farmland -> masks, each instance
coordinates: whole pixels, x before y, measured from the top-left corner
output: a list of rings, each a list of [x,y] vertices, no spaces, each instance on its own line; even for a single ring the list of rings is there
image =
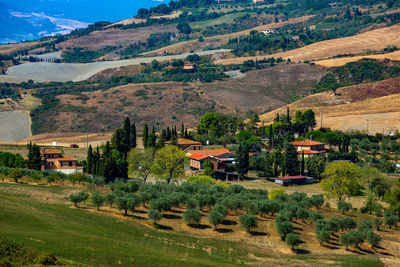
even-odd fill
[[[400,92],[398,86],[399,78],[385,80],[380,82],[370,83],[354,86],[346,87],[338,89],[335,96],[332,91],[312,95],[288,105],[293,112],[296,110],[304,110],[311,107],[316,113],[317,125],[321,125],[319,113],[323,112],[323,126],[334,129],[367,131],[367,118],[369,122],[368,129],[370,133],[380,133],[399,129],[398,118],[400,111],[399,101],[400,99]],[[271,122],[277,113],[285,113],[286,107],[284,107],[275,111],[262,115],[261,119],[266,122]]]
[[[27,137],[31,136],[30,129],[30,123],[29,114],[25,112],[9,111],[0,112],[0,142],[15,142]]]
[[[276,58],[282,57],[285,58],[289,58],[294,62],[310,61],[327,59],[342,54],[353,54],[362,53],[370,50],[375,51],[382,50],[388,46],[400,46],[400,37],[398,33],[400,29],[400,24],[395,25],[390,27],[372,30],[354,36],[329,40],[315,43],[296,49],[267,56],[272,56]],[[222,59],[215,62],[217,64],[235,64],[249,60],[261,59],[265,56],[261,56],[257,57],[246,57],[227,59]]]
[[[232,266],[240,264],[258,265],[277,264],[282,266],[297,265],[315,266],[324,265],[356,265],[383,266],[376,256],[346,252],[341,248],[337,250],[321,247],[313,241],[307,241],[303,248],[312,250],[310,254],[296,256],[289,251],[270,225],[273,221],[268,217],[260,222],[260,226],[253,231],[266,232],[266,235],[250,236],[231,222],[226,227],[234,232],[218,233],[211,229],[194,229],[179,223],[181,214],[179,209],[166,214],[161,223],[165,229],[157,230],[150,226],[140,208],[132,216],[121,216],[119,212],[103,208],[100,213],[95,211],[88,205],[78,209],[72,208],[64,198],[72,192],[76,192],[80,188],[5,184],[0,184],[1,197],[0,206],[1,225],[0,230],[1,235],[28,247],[45,252],[51,252],[60,258],[90,265],[113,265],[117,264],[145,266],[163,264],[190,264],[206,266]],[[383,233],[393,241],[382,242],[382,248],[389,250],[385,254],[392,254],[397,240],[395,230]],[[302,236],[308,236],[310,230],[308,224],[298,223],[296,227]],[[382,261],[390,266],[396,266],[396,257],[381,255]],[[331,212],[323,210],[325,216]],[[19,229],[24,229],[23,234]]]

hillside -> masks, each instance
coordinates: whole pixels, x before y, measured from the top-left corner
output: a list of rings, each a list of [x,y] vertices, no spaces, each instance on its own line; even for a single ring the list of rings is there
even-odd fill
[[[277,113],[285,114],[287,106],[289,107],[293,115],[296,110],[304,110],[312,108],[316,115],[317,123],[317,127],[321,127],[321,112],[322,114],[322,126],[337,130],[354,130],[367,131],[367,119],[368,121],[368,132],[371,133],[392,131],[400,128],[400,123],[398,119],[400,112],[400,78],[395,78],[377,82],[341,88],[336,91],[336,95],[331,91],[326,92],[309,96],[286,106],[260,116],[261,120],[265,122],[272,122]]]
[[[367,52],[368,50],[377,51],[382,50],[389,46],[400,46],[400,35],[398,34],[400,30],[400,23],[393,26],[364,32],[354,36],[323,41],[308,45],[304,47],[284,52],[269,55],[277,58],[281,57],[286,58],[290,58],[293,62],[312,61],[326,59],[339,55],[348,54],[354,54]],[[247,60],[260,60],[265,56],[260,56],[258,57],[241,57],[229,59],[222,59],[215,62],[217,64],[239,64]]]
[[[288,64],[248,72],[244,77],[227,79],[205,84],[198,82],[187,83],[177,82],[134,84],[130,84],[105,90],[76,94],[64,94],[56,97],[61,101],[44,112],[34,116],[33,133],[55,132],[78,132],[84,129],[97,132],[103,130],[108,131],[120,126],[120,122],[127,116],[131,117],[140,127],[146,122],[155,124],[158,128],[170,125],[179,125],[183,123],[189,126],[195,126],[198,120],[205,112],[212,111],[241,115],[250,110],[257,112],[264,112],[281,106],[303,96],[310,94],[312,88],[326,72],[321,68],[304,64]],[[97,76],[99,79],[103,75],[124,75],[135,70],[128,68],[120,68],[111,73],[107,71]],[[250,92],[248,88],[253,88]]]

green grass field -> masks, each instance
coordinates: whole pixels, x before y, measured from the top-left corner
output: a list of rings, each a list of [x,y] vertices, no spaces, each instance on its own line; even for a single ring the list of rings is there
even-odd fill
[[[259,251],[255,248],[246,247],[239,242],[233,242],[214,239],[199,238],[176,233],[171,230],[158,231],[137,223],[133,222],[131,218],[121,219],[105,215],[98,214],[84,209],[74,209],[68,204],[48,204],[29,197],[27,193],[31,190],[41,190],[43,194],[63,192],[64,188],[41,187],[0,183],[0,236],[41,252],[50,252],[62,259],[84,264],[100,266],[230,266],[255,263],[260,265],[259,259],[270,260],[282,260],[285,266],[300,261],[307,265],[318,265],[319,260],[333,262],[332,266],[382,266],[381,262],[374,257],[343,256],[339,257],[332,255],[320,256],[310,255],[282,257],[273,253],[269,255]],[[17,194],[7,192],[15,192],[15,188],[19,189]],[[257,255],[257,258],[248,256],[250,254]]]

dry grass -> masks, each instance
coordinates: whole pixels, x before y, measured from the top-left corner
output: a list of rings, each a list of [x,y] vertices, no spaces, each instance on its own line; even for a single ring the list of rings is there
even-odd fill
[[[265,25],[261,25],[254,28],[238,32],[220,35],[204,38],[207,39],[227,39],[246,35],[250,34],[251,31],[256,30],[256,31],[271,30],[283,27],[291,24],[295,24],[305,22],[315,16],[313,15],[309,15],[311,16],[306,16],[288,19],[289,20],[279,22],[277,23],[272,23]]]
[[[177,18],[184,12],[181,10],[177,10],[179,11],[173,11],[171,14],[159,16],[154,16],[150,17],[153,19],[162,19],[160,18],[171,19]]]
[[[357,130],[366,131],[367,125],[367,119],[369,120],[368,127],[369,133],[393,131],[400,128],[400,122],[398,118],[400,114],[400,87],[399,89],[400,78],[396,78],[383,81],[342,88],[337,90],[338,95],[334,95],[331,91],[313,95],[288,105],[293,113],[297,110],[305,110],[311,107],[316,114],[317,122],[317,127],[321,126],[320,115],[323,111],[323,126],[334,129],[347,130]],[[272,122],[277,113],[282,113],[286,112],[286,107],[281,108],[261,116],[261,119],[266,122]]]
[[[339,67],[351,62],[355,62],[365,58],[381,60],[387,59],[392,60],[400,60],[400,51],[395,51],[395,52],[383,54],[371,55],[367,55],[350,57],[346,57],[330,59],[325,60],[315,61],[314,63],[318,65],[330,68],[331,67]]]
[[[307,60],[322,60],[341,54],[355,54],[365,52],[369,50],[375,51],[384,49],[388,46],[400,46],[400,23],[393,26],[370,31],[353,36],[344,38],[333,39],[312,44],[301,48],[266,56],[269,57],[273,57],[277,58],[281,57],[286,59],[289,58],[294,62],[301,62]],[[265,56],[259,56],[257,57],[246,57],[218,60],[214,62],[217,64],[239,64],[247,60],[262,60]]]
[[[0,45],[0,54],[8,54],[22,50],[31,48],[41,43],[42,42],[29,42],[13,44],[4,45]]]

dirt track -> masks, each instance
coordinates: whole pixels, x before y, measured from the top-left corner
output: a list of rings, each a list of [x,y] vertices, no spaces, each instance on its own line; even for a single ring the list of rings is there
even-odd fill
[[[177,55],[153,57],[139,58],[127,60],[111,61],[105,61],[90,63],[79,63],[75,64],[71,63],[47,63],[39,62],[22,64],[9,68],[6,75],[0,75],[0,82],[18,82],[27,81],[31,79],[37,82],[41,82],[52,81],[56,82],[77,81],[82,81],[87,79],[101,71],[112,68],[134,65],[139,65],[142,63],[151,63],[153,60],[164,61],[175,59],[183,59],[192,53],[182,53],[184,54]],[[195,53],[201,56],[219,53],[225,53],[231,51],[226,49],[218,49],[220,50],[200,51]]]

